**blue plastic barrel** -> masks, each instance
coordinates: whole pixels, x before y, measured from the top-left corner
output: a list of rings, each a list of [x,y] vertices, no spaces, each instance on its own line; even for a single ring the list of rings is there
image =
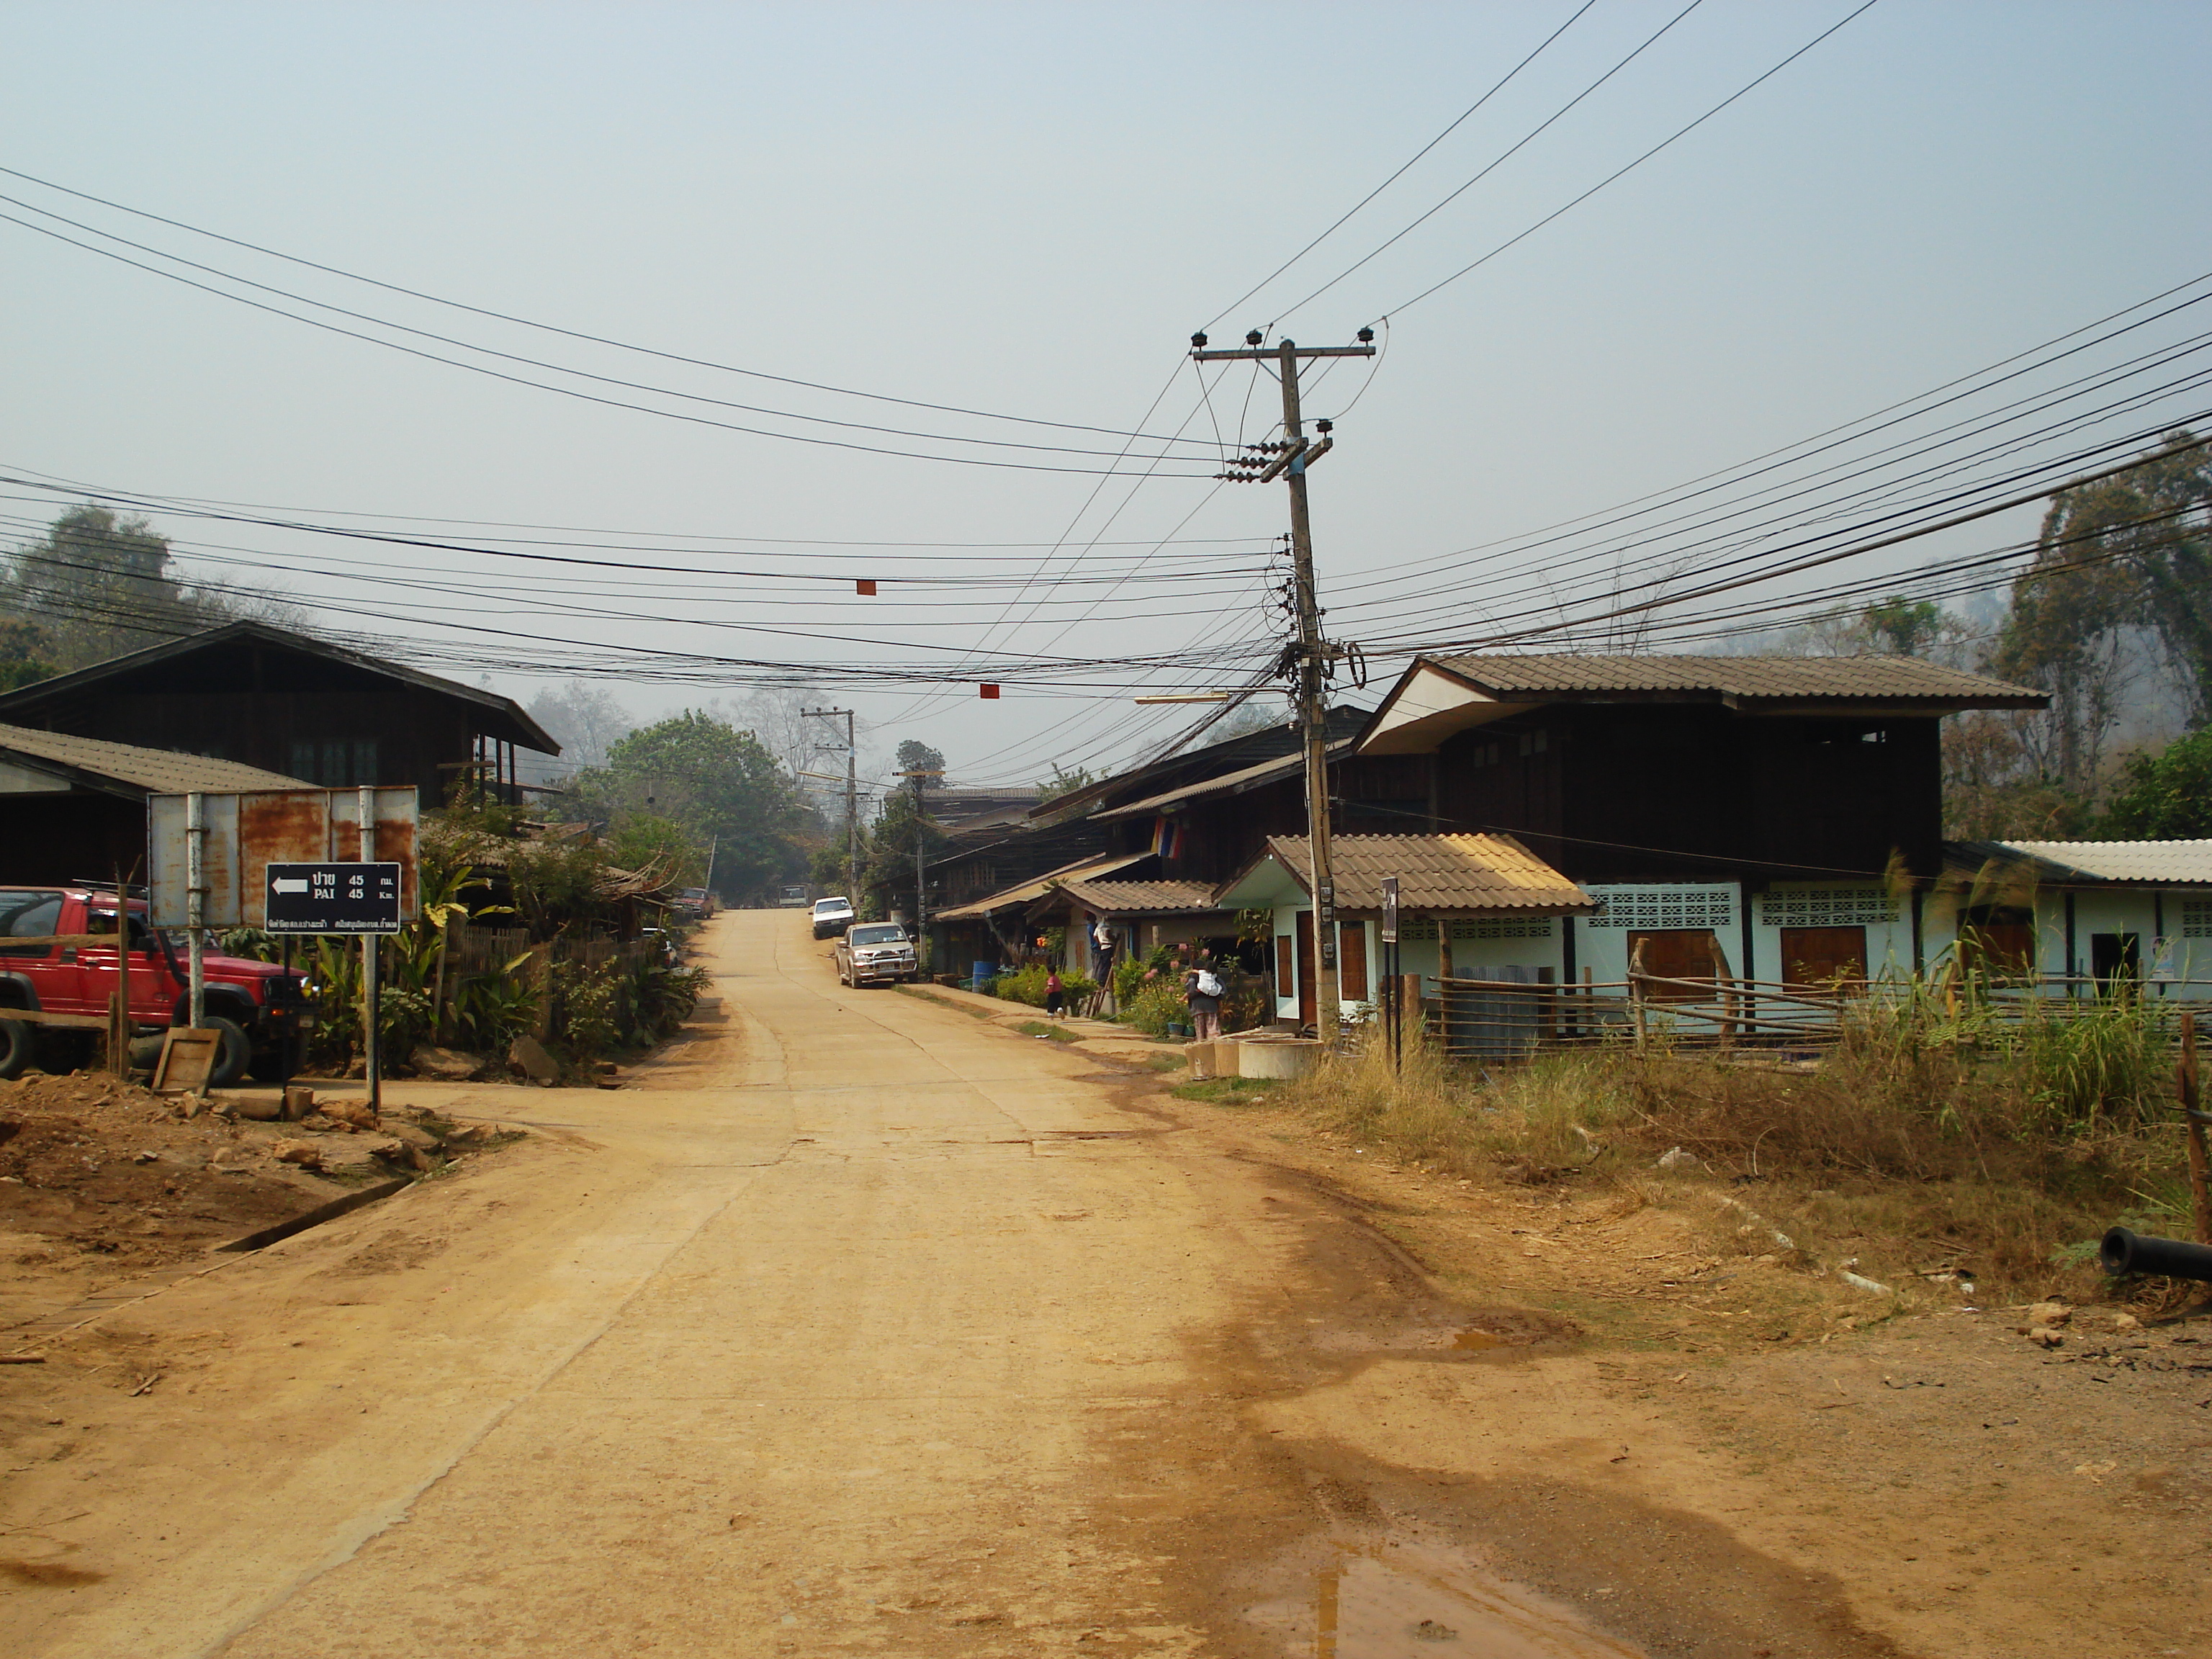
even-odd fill
[[[975,960],[972,964],[971,983],[975,991],[981,994],[984,990],[987,981],[996,977],[999,970],[996,963]]]

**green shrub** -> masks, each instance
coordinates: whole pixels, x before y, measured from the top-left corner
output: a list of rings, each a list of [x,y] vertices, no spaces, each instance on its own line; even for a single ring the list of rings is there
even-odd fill
[[[1119,1000],[1121,1020],[1156,1036],[1166,1035],[1169,1025],[1191,1024],[1191,1016],[1182,992],[1181,978],[1164,976],[1141,981],[1134,994]]]
[[[1032,964],[990,981],[990,994],[999,998],[1040,1007],[1044,1006],[1047,994],[1046,983],[1050,969],[1041,964]],[[1081,975],[1062,975],[1062,988],[1071,1006],[1097,990],[1097,982]]]

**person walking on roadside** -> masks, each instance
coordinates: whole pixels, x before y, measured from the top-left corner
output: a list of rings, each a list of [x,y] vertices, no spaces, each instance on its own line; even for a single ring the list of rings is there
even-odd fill
[[[1062,1017],[1065,1001],[1064,985],[1056,968],[1048,970],[1045,988],[1045,1009],[1049,1018],[1055,1020]]]
[[[1186,970],[1183,987],[1187,1003],[1193,1016],[1195,1040],[1210,1041],[1220,1037],[1220,1010],[1225,988],[1209,955],[1200,954]]]

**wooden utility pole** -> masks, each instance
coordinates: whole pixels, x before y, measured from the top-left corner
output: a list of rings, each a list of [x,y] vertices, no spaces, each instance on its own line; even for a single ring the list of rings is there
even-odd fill
[[[2206,1130],[2208,1117],[2202,1109],[2195,1012],[2185,1010],[2180,1016],[2181,1048],[2178,1090],[2186,1131],[2194,1227],[2197,1243],[2212,1246],[2212,1153],[2208,1153]]]
[[[917,769],[903,771],[898,775],[913,780],[915,817],[915,864],[916,881],[915,932],[918,967],[929,967],[923,959],[927,952],[927,913],[925,858],[927,827],[924,793],[926,779],[943,776],[942,770]]]
[[[1319,443],[1310,441],[1304,428],[1299,382],[1301,362],[1311,358],[1375,356],[1371,329],[1361,329],[1358,345],[1300,349],[1288,337],[1268,348],[1258,331],[1247,334],[1244,349],[1207,350],[1204,334],[1192,336],[1192,357],[1200,362],[1235,359],[1275,360],[1283,399],[1283,437],[1279,442],[1249,445],[1222,477],[1229,481],[1267,483],[1283,476],[1289,487],[1296,626],[1296,702],[1304,744],[1311,889],[1314,902],[1316,1035],[1327,1044],[1335,1041],[1340,1016],[1340,981],[1330,840],[1326,683],[1340,648],[1328,644],[1322,633],[1309,514],[1306,470],[1334,445],[1330,421],[1316,421]]]
[[[848,854],[848,896],[857,905],[859,888],[859,846],[857,810],[856,752],[853,710],[848,709],[802,709],[803,718],[842,718],[845,720],[847,768],[846,798]]]

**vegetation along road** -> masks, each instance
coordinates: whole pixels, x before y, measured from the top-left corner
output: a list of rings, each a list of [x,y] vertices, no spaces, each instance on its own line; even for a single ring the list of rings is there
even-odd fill
[[[2191,1350],[2072,1333],[2069,1349],[2028,1343],[2004,1320],[1931,1310],[1869,1328],[1799,1297],[1780,1342],[1759,1268],[1695,1306],[1647,1299],[1710,1243],[1693,1214],[1622,1190],[1567,1197],[1389,1167],[1268,1107],[1188,1102],[1104,1050],[1024,1036],[973,1001],[839,987],[802,914],[727,913],[705,935],[721,1000],[665,1058],[617,1091],[406,1085],[452,1115],[527,1124],[527,1140],[49,1342],[46,1364],[0,1370],[9,1466],[0,1506],[0,1647],[21,1656],[823,1655],[1705,1656],[2203,1654],[2209,1638],[2200,1590],[2114,1547],[2200,1502],[2209,1390]]]

